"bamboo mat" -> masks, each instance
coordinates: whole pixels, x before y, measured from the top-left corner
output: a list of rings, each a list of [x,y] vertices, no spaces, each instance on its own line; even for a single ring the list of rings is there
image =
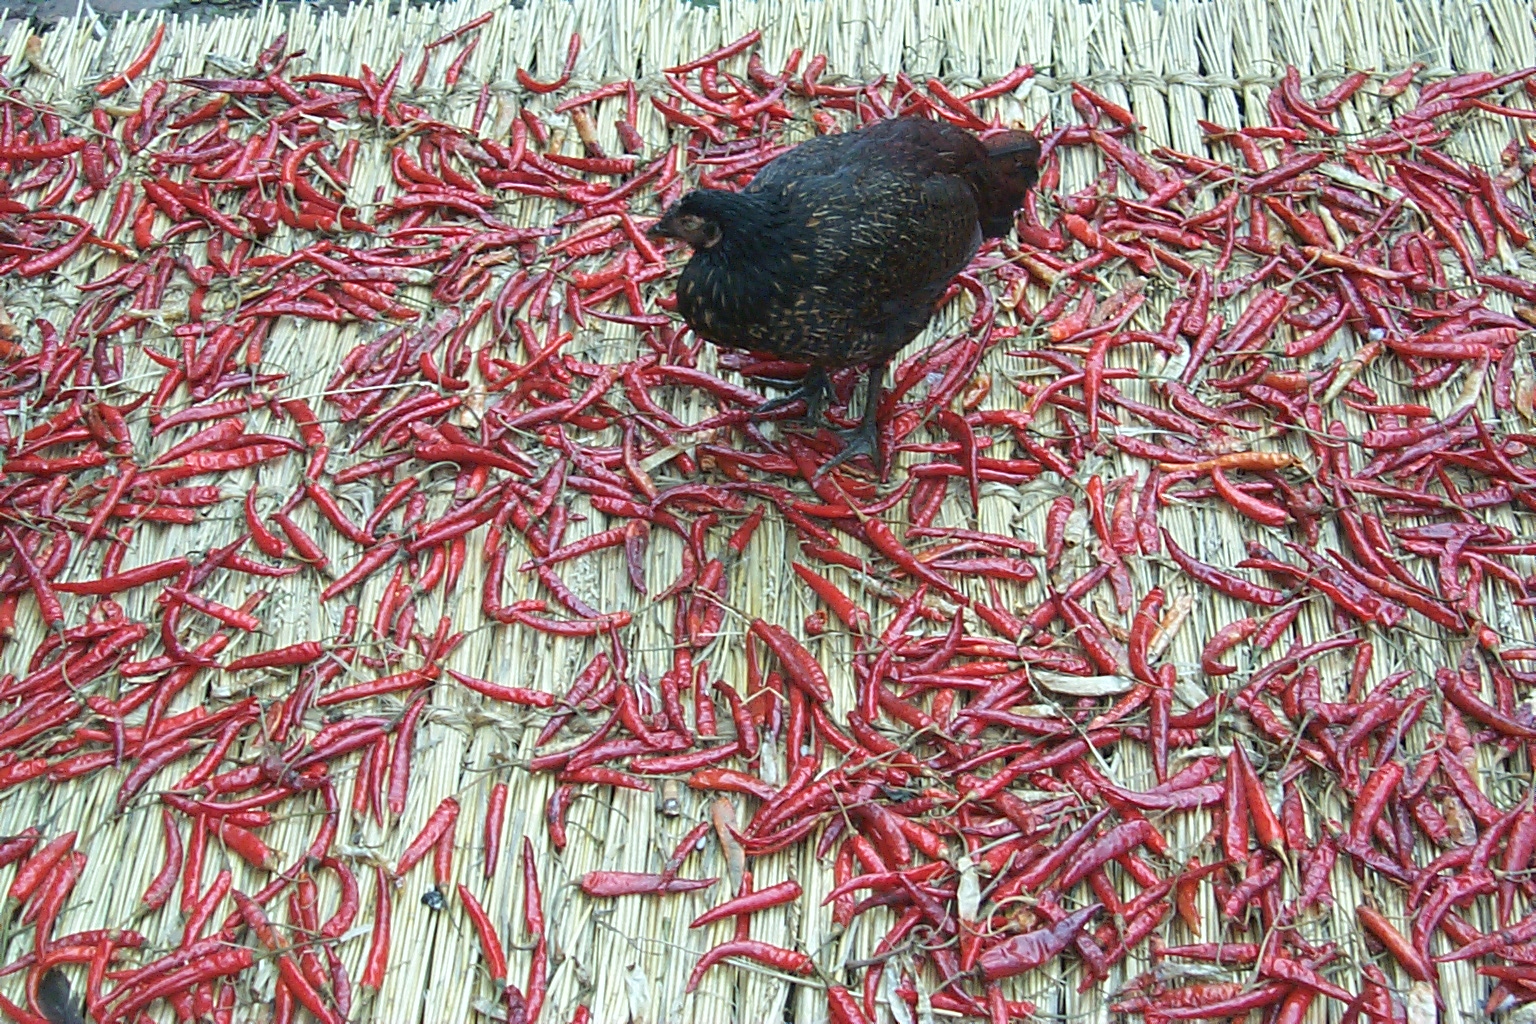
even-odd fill
[[[1072,121],[1068,83],[1085,82],[1132,109],[1153,142],[1202,153],[1201,117],[1228,124],[1261,122],[1265,97],[1286,64],[1296,64],[1310,88],[1327,89],[1348,69],[1394,70],[1420,60],[1434,77],[1469,69],[1506,70],[1536,65],[1532,4],[1503,0],[1303,0],[1142,3],[980,0],[725,3],[709,11],[665,0],[535,0],[522,8],[471,0],[431,7],[366,4],[342,12],[266,7],[248,15],[199,21],[171,18],[156,76],[196,75],[221,56],[240,66],[283,31],[308,70],[352,74],[360,64],[387,69],[402,52],[414,68],[422,42],[485,11],[497,10],[455,91],[425,89],[413,99],[445,118],[467,124],[481,81],[511,102],[526,99],[511,77],[518,66],[548,79],[572,31],[586,40],[570,89],[581,90],[620,76],[655,82],[657,71],[761,27],[764,63],[778,67],[792,48],[828,55],[830,72],[861,80],[901,70],[973,88],[1027,62],[1041,71],[1027,87],[994,107],[1005,119]],[[523,771],[540,719],[494,706],[464,689],[438,685],[420,731],[408,809],[387,828],[344,825],[337,847],[344,853],[393,861],[439,801],[452,794],[462,803],[456,869],[510,936],[522,942],[518,836],[531,837],[542,872],[554,966],[547,1020],[564,1022],[578,1001],[588,1002],[598,1023],[818,1024],[826,1002],[808,987],[750,969],[717,968],[691,998],[682,989],[697,956],[726,936],[726,926],[690,932],[687,923],[720,895],[589,901],[573,885],[589,869],[652,870],[705,811],[706,800],[685,789],[680,815],[659,814],[654,794],[577,797],[566,852],[549,848],[542,818],[552,781]],[[91,862],[60,923],[61,932],[127,921],[162,857],[158,805],[143,798],[121,817],[111,813],[120,772],[62,784],[30,783],[0,795],[0,832],[78,829]],[[432,883],[421,865],[396,897],[392,967],[382,995],[353,1019],[400,1023],[472,1020],[493,994],[462,910],[432,911],[417,899]],[[422,617],[449,616],[470,635],[449,666],[485,678],[560,693],[601,645],[483,624],[479,606],[479,544],[472,543],[463,583],[445,604],[429,598]],[[752,618],[793,625],[817,607],[789,573],[795,536],[771,513],[728,578],[727,629],[708,660],[729,681],[744,677],[741,637]],[[836,937],[818,906],[832,882],[808,845],[756,862],[759,887],[793,877],[807,890],[803,901],[759,916],[753,934],[806,950],[828,965],[866,958],[892,919],[879,910]],[[107,23],[87,15],[44,34],[44,54],[60,78],[28,88],[57,103],[139,51],[162,19],[148,13]],[[673,606],[646,603],[629,588],[621,553],[576,562],[566,582],[596,608],[634,612],[629,642],[636,671],[657,679],[670,665]],[[283,321],[269,341],[269,359],[289,372],[287,391],[316,397],[359,330]],[[1167,509],[1163,522],[1196,557],[1221,566],[1240,560],[1252,526],[1211,505]],[[284,582],[264,613],[271,647],[337,633],[333,608],[317,600],[320,583],[308,574]],[[976,521],[980,529],[1039,540],[1055,485],[1038,482],[1019,488],[984,484]],[[225,502],[195,532],[144,526],[131,565],[228,542],[242,529],[238,502]],[[1459,654],[1461,640],[1401,631],[1379,639],[1373,683],[1401,666],[1428,677]],[[1038,1002],[1042,1019],[1108,1021],[1106,992],[1033,975],[1016,993]],[[1204,639],[1246,611],[1205,591],[1173,642],[1169,658],[1193,679]],[[493,782],[511,785],[500,873],[487,883],[480,878],[480,826]],[[1361,882],[1344,869],[1334,872],[1339,906],[1314,928],[1364,958],[1353,920]],[[65,317],[77,295],[67,286],[48,293],[0,280],[0,297],[14,320],[39,313]],[[1482,1019],[1479,981],[1465,962],[1444,967],[1447,1024]],[[812,643],[845,709],[853,694],[850,640],[835,630]],[[634,358],[635,335],[610,323],[581,336],[570,351],[594,361]],[[1481,123],[1452,142],[1457,156],[1494,169],[1508,137]],[[1506,807],[1531,786],[1530,765],[1488,761],[1482,779]],[[264,830],[270,845],[291,856],[304,847],[320,807]],[[1536,638],[1529,614],[1493,593],[1489,625],[1506,637]],[[22,670],[42,628],[27,602],[1,669]],[[653,582],[671,579],[681,546],[658,531],[646,566]],[[390,180],[379,150],[365,145],[355,177],[358,195]],[[364,916],[340,952],[355,976],[365,951],[371,880],[363,873]],[[1100,170],[1088,151],[1065,154],[1061,190],[1079,188]],[[1100,768],[1121,781],[1146,782],[1150,766],[1135,753],[1108,756]],[[1139,590],[1161,581],[1175,596],[1192,595],[1186,581],[1150,562],[1133,566]],[[679,389],[669,409],[688,422],[715,412],[703,395]],[[972,310],[962,297],[942,314],[922,341],[952,333]],[[952,488],[938,522],[963,527],[971,517],[961,488]],[[247,482],[275,495],[289,493],[302,470],[295,464],[288,479],[248,472]],[[1324,609],[1308,606],[1297,623],[1304,638],[1331,634]],[[173,909],[139,924],[153,939],[180,933]],[[1002,383],[1020,367],[998,349],[981,369]],[[692,877],[725,874],[713,845],[691,863]],[[1374,103],[1365,96],[1349,103],[1345,126],[1372,123]],[[1043,594],[1039,583],[1007,589],[1010,607],[1031,607]],[[221,704],[243,695],[214,687],[177,705]],[[550,224],[554,208],[525,200],[519,222]],[[665,137],[659,117],[643,103],[639,128],[651,140]],[[237,887],[249,891],[265,881],[229,856]],[[606,525],[578,499],[576,536]],[[1169,835],[1176,855],[1188,855],[1204,828]],[[993,385],[988,406],[1023,405],[1010,387]],[[536,596],[527,578],[511,576],[507,601]],[[1504,509],[1491,519],[1524,536],[1529,524]],[[4,39],[3,52],[19,63],[28,32]],[[365,622],[384,585],[376,578],[362,596]],[[130,596],[128,616],[150,616],[149,596]],[[1130,470],[1112,458],[1093,470],[1110,479]],[[1406,390],[1366,374],[1388,402]],[[438,81],[451,54],[440,50],[427,82]],[[1318,794],[1317,805],[1341,816],[1336,794]],[[81,214],[104,223],[105,199]],[[19,937],[0,956],[9,961],[25,948]],[[1310,1021],[1338,1014],[1318,1001]],[[1134,956],[1119,980],[1147,966]],[[861,586],[851,574],[833,573],[849,589]],[[1086,544],[1068,553],[1087,568]],[[1435,398],[1449,408],[1456,387]],[[529,101],[548,111],[556,97]]]

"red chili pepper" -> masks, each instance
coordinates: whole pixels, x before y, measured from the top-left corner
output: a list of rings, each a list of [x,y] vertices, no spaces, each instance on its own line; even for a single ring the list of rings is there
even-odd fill
[[[16,835],[0,839],[0,867],[7,866],[25,857],[32,850],[41,834],[40,830],[35,827],[29,827]]]
[[[270,871],[277,869],[277,857],[260,839],[251,832],[225,819],[220,819],[213,825],[213,831],[227,847],[253,866]]]
[[[433,849],[433,874],[435,886],[439,892],[446,888],[452,879],[452,860],[454,845],[454,830],[450,828],[441,835]]]
[[[366,552],[353,567],[331,582],[321,593],[321,601],[328,601],[367,580],[399,553],[400,545],[398,541],[388,541],[375,545]]]
[[[1420,981],[1433,982],[1436,977],[1435,969],[1420,956],[1413,946],[1381,913],[1369,905],[1362,903],[1356,906],[1356,916],[1361,925],[1375,937],[1399,963],[1410,976]]]
[[[1067,915],[1049,927],[1021,934],[982,952],[978,960],[978,965],[985,980],[994,981],[1033,970],[1047,963],[1071,944],[1085,926],[1103,907],[1095,903]]]
[[[377,991],[381,989],[388,964],[391,926],[390,881],[384,866],[375,864],[376,910],[370,945],[363,973],[359,983],[363,987]]]
[[[318,568],[324,568],[328,563],[328,559],[317,543],[284,512],[278,511],[270,517],[278,524],[300,557]]]
[[[760,30],[754,30],[739,39],[690,62],[680,65],[664,69],[666,74],[681,74],[707,67],[716,66],[725,60],[750,48],[760,40],[762,34]]]
[[[864,1014],[857,1001],[848,990],[839,985],[833,985],[828,987],[829,1018],[832,1024],[869,1024],[869,1020]]]
[[[64,619],[62,606],[55,593],[48,577],[33,559],[15,531],[9,527],[4,527],[3,534],[10,545],[14,556],[29,581],[45,624],[50,628],[59,625]]]
[[[421,696],[414,700],[399,721],[399,727],[395,732],[395,751],[390,759],[389,786],[389,812],[397,817],[406,811],[406,796],[410,791],[410,760],[416,741],[416,723],[427,705],[427,697]]]
[[[1393,761],[1377,769],[1362,788],[1354,803],[1349,831],[1346,837],[1346,848],[1364,849],[1369,843],[1372,830],[1384,811],[1388,800],[1403,778],[1403,767]]]
[[[321,486],[307,480],[304,485],[304,489],[309,498],[336,529],[349,539],[359,544],[372,544],[373,536],[352,522],[341,509],[335,498]]]
[[[162,810],[162,823],[165,836],[166,858],[164,866],[146,889],[141,901],[150,910],[157,910],[166,903],[181,873],[183,864],[183,846],[175,821],[168,810]]]
[[[822,703],[829,703],[833,697],[824,671],[811,655],[783,628],[759,619],[752,622],[752,633],[764,641],[785,667],[790,680],[810,696]]]
[[[134,568],[114,575],[88,581],[53,583],[53,590],[64,593],[105,596],[114,594],[178,575],[190,568],[190,562],[183,557],[176,557]]]
[[[803,891],[797,882],[787,881],[728,901],[698,916],[688,927],[697,928],[728,918],[749,915],[756,912],[796,900],[801,896]]]
[[[546,692],[517,687],[504,686],[464,675],[453,670],[449,670],[449,675],[468,688],[496,700],[525,706],[546,708],[555,706],[556,700],[554,695]]]
[[[763,942],[747,939],[727,942],[713,948],[704,955],[694,969],[685,988],[685,992],[692,993],[710,967],[724,959],[738,956],[754,960],[772,968],[794,974],[810,974],[814,969],[814,964],[809,957],[797,951],[775,946]]]
[[[321,644],[313,641],[306,641],[285,647],[246,656],[233,661],[224,666],[226,671],[240,671],[252,669],[297,666],[307,665],[323,658],[326,651]]]
[[[250,632],[259,631],[262,627],[261,620],[250,614],[239,609],[231,608],[176,587],[166,587],[162,594],[162,601],[168,604],[172,602],[183,604],[235,628]]]
[[[689,786],[694,789],[733,792],[756,796],[762,800],[769,800],[778,795],[778,790],[754,776],[730,769],[710,768],[692,773],[688,781]]]
[[[1235,510],[1247,517],[1266,526],[1275,527],[1283,526],[1290,518],[1286,510],[1250,495],[1233,485],[1226,477],[1222,470],[1216,467],[1210,467],[1209,474],[1217,494]]]
[[[120,985],[113,995],[113,999],[122,998],[111,1010],[112,1019],[135,1019],[140,1011],[155,1001],[213,979],[238,974],[250,969],[255,963],[255,952],[247,947],[223,947],[217,944],[196,957],[196,962],[169,971],[139,987],[130,989],[125,985]]]
[[[1202,650],[1200,661],[1202,671],[1212,677],[1229,674],[1237,670],[1232,666],[1222,663],[1218,660],[1224,653],[1250,637],[1256,632],[1259,626],[1258,620],[1248,617],[1226,624],[1214,634]]]
[[[86,856],[78,852],[73,852],[64,857],[38,890],[36,899],[29,910],[33,915],[35,949],[47,949],[57,916],[62,910],[64,902],[83,873],[87,862]],[[27,917],[23,915],[22,922],[26,923]]]
[[[1162,539],[1175,563],[1186,573],[1197,581],[1205,584],[1236,600],[1273,607],[1286,603],[1287,596],[1282,592],[1251,583],[1195,560],[1173,541],[1168,531],[1164,528],[1161,532]]]
[[[494,924],[473,894],[461,883],[456,886],[459,898],[475,929],[488,970],[494,983],[499,987],[505,983],[508,975],[506,954]]]
[[[718,879],[691,880],[671,878],[657,874],[603,871],[593,871],[583,876],[580,883],[582,889],[587,895],[597,897],[609,897],[633,895],[680,893],[703,890],[713,886]]]
[[[508,788],[506,784],[497,782],[492,787],[488,801],[484,830],[484,876],[488,879],[494,877],[499,857]]]
[[[560,77],[551,82],[545,83],[533,79],[527,72],[520,68],[516,70],[516,77],[519,83],[524,88],[536,94],[547,94],[564,87],[572,75],[581,46],[580,35],[572,34],[565,62]]]
[[[1128,663],[1133,676],[1148,686],[1159,686],[1159,680],[1148,664],[1147,655],[1151,640],[1164,599],[1164,594],[1160,588],[1153,588],[1143,598],[1133,619],[1127,646]]]
[[[533,858],[531,841],[525,835],[521,852],[521,863],[524,885],[524,918],[527,929],[534,938],[535,944],[530,963],[526,1002],[526,1015],[531,1024],[536,1024],[541,1014],[548,982],[547,949],[547,930],[542,903],[542,897]]]
[[[166,26],[162,23],[158,25],[149,43],[143,51],[129,63],[123,72],[95,86],[94,90],[99,97],[106,98],[125,88],[133,80],[141,76],[150,66],[163,40]]]
[[[443,800],[428,818],[421,831],[401,855],[392,874],[393,878],[398,879],[402,877],[434,848],[443,836],[451,833],[459,811],[459,804],[454,798],[448,797]]]
[[[1107,861],[1121,856],[1148,842],[1157,832],[1145,819],[1134,819],[1115,826],[1086,848],[1065,870],[1055,887],[1065,892]]]
[[[7,899],[19,902],[26,902],[57,864],[72,851],[77,833],[71,832],[60,836],[48,843],[22,865],[7,893]]]

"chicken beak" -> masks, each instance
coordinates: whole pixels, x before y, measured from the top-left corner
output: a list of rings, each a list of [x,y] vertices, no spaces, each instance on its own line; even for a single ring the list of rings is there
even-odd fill
[[[646,236],[653,240],[658,240],[673,237],[672,232],[666,228],[664,220],[658,220],[645,231]]]

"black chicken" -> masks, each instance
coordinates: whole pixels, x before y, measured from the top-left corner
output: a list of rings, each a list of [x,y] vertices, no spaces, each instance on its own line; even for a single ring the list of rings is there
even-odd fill
[[[85,1024],[86,1019],[81,1008],[72,995],[69,981],[61,971],[55,967],[46,972],[37,985],[37,1006],[44,1018],[52,1024]]]
[[[764,166],[742,192],[699,190],[682,196],[649,231],[653,236],[679,238],[694,250],[677,287],[678,308],[695,333],[718,345],[763,352],[813,365],[801,388],[758,411],[806,399],[809,419],[818,421],[831,391],[828,369],[869,365],[864,417],[860,428],[840,432],[845,447],[822,471],[863,452],[881,466],[876,417],[887,362],[924,329],[953,278],[967,266],[985,238],[1004,237],[1035,178],[1040,146],[1028,132],[1004,131],[984,140],[945,122],[905,118],[880,121],[846,134],[818,137],[791,149]]]

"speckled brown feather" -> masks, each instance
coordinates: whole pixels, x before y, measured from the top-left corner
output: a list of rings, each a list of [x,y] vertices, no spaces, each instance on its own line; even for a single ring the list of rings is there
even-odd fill
[[[720,226],[720,243],[696,251],[678,283],[679,310],[698,334],[718,344],[762,351],[831,368],[884,361],[924,329],[947,285],[969,262],[984,238],[1005,235],[1034,178],[1039,146],[1025,132],[1004,132],[985,141],[946,122],[893,118],[844,135],[819,137],[793,148],[764,167],[741,193],[702,191],[686,195],[667,216],[684,210]]]

